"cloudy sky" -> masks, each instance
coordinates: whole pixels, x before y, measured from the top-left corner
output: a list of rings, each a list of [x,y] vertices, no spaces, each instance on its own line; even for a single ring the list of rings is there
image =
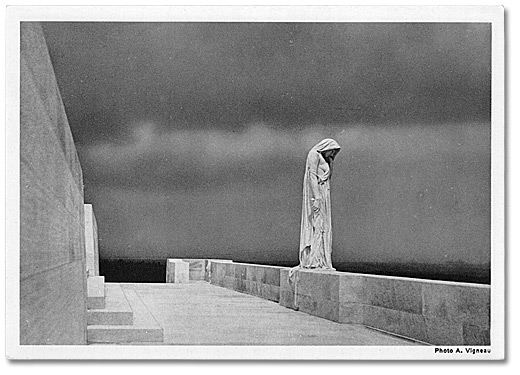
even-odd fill
[[[344,148],[338,157],[333,186],[336,260],[460,260],[482,263],[488,260],[490,248],[471,232],[486,221],[449,230],[440,243],[431,246],[430,236],[442,230],[441,218],[451,225],[488,208],[489,131],[491,100],[491,27],[487,24],[425,23],[70,23],[44,22],[44,32],[67,114],[83,168],[86,201],[93,204],[99,225],[101,257],[219,257],[267,262],[297,260],[303,169],[307,151],[324,137],[335,137]],[[356,204],[373,201],[364,193],[385,182],[379,172],[388,170],[390,161],[410,180],[404,185],[412,197],[430,190],[460,206],[458,211],[451,211],[438,202],[427,212],[419,212],[426,198],[415,204],[388,207],[402,224],[422,214],[421,234],[388,232],[385,237],[366,239],[368,232],[389,226],[382,220],[389,212],[371,212],[369,207],[356,208]],[[473,186],[475,199],[462,194],[464,183]],[[429,241],[431,249],[413,251],[421,241]],[[443,249],[447,244],[459,250],[447,255]],[[401,243],[406,236],[412,236],[409,247]],[[468,248],[477,246],[479,250],[468,255]],[[460,169],[465,169],[464,182],[460,178]],[[379,171],[371,176],[370,167]]]

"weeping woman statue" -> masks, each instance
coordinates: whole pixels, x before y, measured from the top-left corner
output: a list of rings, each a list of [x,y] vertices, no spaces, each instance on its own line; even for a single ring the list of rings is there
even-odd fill
[[[300,265],[290,270],[290,281],[293,275],[299,268],[312,269],[323,269],[334,270],[331,259],[332,249],[330,186],[334,158],[340,150],[339,144],[334,139],[324,139],[312,148],[308,154],[306,164],[303,185],[303,196],[299,254]]]

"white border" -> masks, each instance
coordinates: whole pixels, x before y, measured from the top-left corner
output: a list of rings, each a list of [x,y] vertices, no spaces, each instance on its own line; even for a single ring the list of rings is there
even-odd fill
[[[29,7],[11,7],[7,8],[6,31],[6,146],[7,164],[6,173],[8,198],[6,202],[6,239],[9,246],[6,252],[6,309],[6,351],[8,358],[53,359],[292,359],[376,359],[397,360],[410,359],[475,360],[500,359],[504,357],[504,213],[504,9],[497,6],[449,6],[349,7],[327,6],[221,6],[208,8],[203,6],[149,7],[74,7],[33,6]],[[434,353],[434,347],[322,346],[239,346],[19,346],[19,285],[18,281],[19,253],[11,249],[19,249],[19,130],[14,124],[19,124],[19,25],[20,21],[249,21],[356,22],[492,22],[492,91],[492,296],[491,355],[453,355],[440,357]]]

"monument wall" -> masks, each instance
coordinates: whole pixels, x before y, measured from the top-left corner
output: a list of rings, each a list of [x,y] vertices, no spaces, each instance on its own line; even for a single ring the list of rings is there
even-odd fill
[[[83,188],[82,172],[62,102],[44,37],[40,25],[33,22],[22,22],[20,27],[21,39],[20,64],[21,93],[20,100],[20,156],[21,194],[20,213],[21,217],[20,252],[20,344],[46,344],[65,345],[86,343],[86,278]]]

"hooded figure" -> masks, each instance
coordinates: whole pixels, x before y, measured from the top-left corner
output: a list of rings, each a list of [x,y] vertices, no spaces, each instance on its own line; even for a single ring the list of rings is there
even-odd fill
[[[297,268],[325,269],[334,270],[331,259],[332,247],[331,213],[330,192],[330,183],[334,158],[340,150],[339,144],[334,139],[324,139],[312,148],[308,154],[306,164],[303,185],[303,195],[301,225],[299,255],[299,266],[291,270],[291,276]]]

